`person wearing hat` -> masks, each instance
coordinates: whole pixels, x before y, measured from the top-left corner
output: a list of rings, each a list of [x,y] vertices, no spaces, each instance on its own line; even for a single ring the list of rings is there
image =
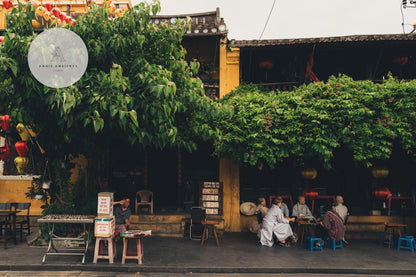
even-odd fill
[[[260,231],[260,242],[263,246],[267,246],[272,247],[274,244],[274,235],[278,241],[278,245],[288,247],[289,245],[286,238],[292,237],[293,233],[289,223],[294,221],[294,218],[285,219],[281,210],[281,203],[282,203],[279,199],[275,198],[272,206],[267,212],[263,220],[262,227]]]

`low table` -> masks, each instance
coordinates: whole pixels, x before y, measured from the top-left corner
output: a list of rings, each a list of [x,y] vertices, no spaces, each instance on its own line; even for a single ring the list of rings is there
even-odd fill
[[[314,227],[317,226],[318,223],[306,221],[300,220],[299,220],[297,221],[299,225],[298,236],[300,239],[300,244],[303,245],[303,241],[305,236],[305,231],[310,233],[311,237],[315,235]]]
[[[143,246],[141,238],[148,236],[151,236],[151,230],[144,231],[138,230],[131,230],[124,233],[120,233],[119,236],[124,238],[123,239],[123,249],[122,264],[125,264],[125,260],[128,259],[136,259],[138,260],[138,264],[142,264],[143,254]],[[136,240],[136,244],[137,248],[136,251],[129,251],[128,246],[129,248],[129,241],[132,240]]]
[[[48,225],[50,237],[49,245],[47,251],[43,256],[42,263],[45,263],[46,257],[50,255],[78,255],[82,256],[82,263],[84,263],[86,254],[88,250],[89,239],[90,227],[94,222],[95,216],[91,215],[48,215],[36,220],[40,223],[47,223]],[[61,237],[57,236],[54,232],[56,223],[71,224],[82,224],[84,232],[83,231],[84,237]],[[61,241],[65,241],[72,241],[79,242],[82,246],[78,247],[56,248],[53,242]]]
[[[399,238],[402,236],[401,230],[402,228],[406,228],[407,226],[406,224],[394,223],[386,223],[388,222],[384,223],[385,229],[384,227],[383,235],[381,241],[382,245],[384,243],[386,236],[387,238],[386,234],[393,234],[393,238],[396,232]],[[391,241],[390,236],[388,236],[389,240],[388,248],[389,247],[390,249],[391,245]]]

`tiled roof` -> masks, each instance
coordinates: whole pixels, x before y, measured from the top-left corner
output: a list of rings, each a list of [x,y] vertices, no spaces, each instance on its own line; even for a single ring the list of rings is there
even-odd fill
[[[298,45],[307,44],[324,44],[341,43],[364,42],[368,42],[395,41],[416,41],[416,33],[411,34],[402,34],[380,35],[357,35],[347,36],[331,37],[311,38],[289,39],[265,40],[232,40],[228,43],[230,47],[237,47],[241,48],[250,47],[278,46]]]
[[[204,36],[223,35],[225,36],[228,32],[223,18],[220,18],[219,9],[218,7],[216,11],[210,12],[189,14],[169,15],[161,15],[153,16],[150,23],[159,24],[175,24],[175,19],[183,19],[189,17],[191,18],[191,29],[186,31],[185,36]]]

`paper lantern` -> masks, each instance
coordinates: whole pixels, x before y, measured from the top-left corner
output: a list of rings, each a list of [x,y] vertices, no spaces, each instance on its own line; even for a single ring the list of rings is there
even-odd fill
[[[389,189],[387,188],[378,188],[373,191],[373,195],[376,199],[380,199],[385,200],[391,197],[391,193]]]
[[[27,168],[28,160],[30,160],[26,157],[16,157],[14,160],[15,165],[19,174],[24,174]]]
[[[273,62],[269,60],[265,60],[259,63],[259,68],[262,69],[269,70],[273,68]]]
[[[16,129],[20,136],[22,141],[27,141],[29,138],[29,133],[28,131],[22,123],[18,123],[20,124],[17,124]]]
[[[386,178],[388,176],[389,172],[389,171],[386,167],[382,166],[375,166],[371,168],[371,173],[373,177],[377,179]]]
[[[0,123],[1,127],[4,131],[8,131],[10,128],[10,116],[8,115],[3,115],[1,116],[0,117]]]
[[[317,170],[314,168],[306,168],[301,171],[301,173],[302,177],[308,180],[312,180],[316,178],[317,176]]]
[[[302,193],[302,194],[305,198],[306,199],[313,200],[317,198],[318,196],[318,192],[314,190],[310,189],[305,189]]]
[[[27,156],[27,155],[29,148],[26,141],[19,141],[15,143],[15,148],[17,152],[20,157],[24,157]]]
[[[49,3],[47,3],[46,2],[45,7],[49,13],[53,8],[53,5]]]

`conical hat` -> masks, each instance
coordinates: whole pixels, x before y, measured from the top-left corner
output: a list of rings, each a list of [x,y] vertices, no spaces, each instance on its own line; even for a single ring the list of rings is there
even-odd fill
[[[256,205],[254,203],[250,202],[245,202],[240,205],[240,212],[244,215],[254,215],[256,209]]]

